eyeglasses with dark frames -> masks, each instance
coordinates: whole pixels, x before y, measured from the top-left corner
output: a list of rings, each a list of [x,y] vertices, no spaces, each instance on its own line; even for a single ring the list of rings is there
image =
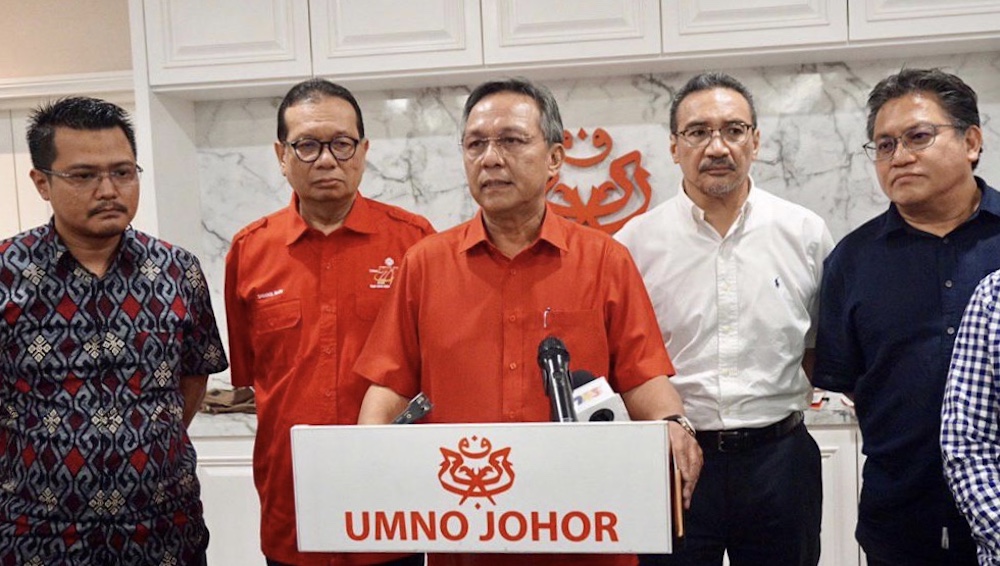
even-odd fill
[[[316,162],[320,157],[325,146],[333,157],[339,162],[347,161],[353,157],[361,140],[348,136],[338,136],[325,142],[310,138],[305,138],[292,142],[284,142],[293,149],[293,151],[298,159],[307,163]]]

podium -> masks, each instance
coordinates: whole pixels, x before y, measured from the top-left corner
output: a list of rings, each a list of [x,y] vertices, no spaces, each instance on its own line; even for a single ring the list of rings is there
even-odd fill
[[[667,553],[671,551],[669,440],[666,426],[659,422],[613,422],[609,423],[506,423],[442,425],[294,426],[291,432],[296,513],[299,549],[305,552]]]

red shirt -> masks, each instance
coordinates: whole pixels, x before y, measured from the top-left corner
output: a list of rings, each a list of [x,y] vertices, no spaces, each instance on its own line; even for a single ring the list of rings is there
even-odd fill
[[[570,355],[570,367],[606,376],[616,391],[627,391],[654,377],[673,373],[652,307],[641,278],[626,249],[601,232],[572,223],[547,210],[538,241],[510,260],[489,244],[480,213],[474,219],[417,244],[406,255],[387,305],[382,311],[355,368],[359,374],[408,398],[423,390],[435,407],[423,422],[438,423],[548,421],[550,411],[537,360],[538,344],[549,334],[562,338]],[[562,561],[574,564],[631,564],[635,556],[594,555],[582,556],[534,555],[447,555],[432,555],[430,564],[553,564]]]
[[[259,417],[254,452],[254,475],[262,510],[261,541],[263,553],[270,559],[292,564],[375,564],[400,556],[378,555],[301,553],[297,551],[289,428],[296,424],[355,424],[368,383],[354,374],[352,368],[384,299],[392,286],[401,257],[411,245],[434,230],[423,217],[358,196],[342,227],[327,236],[308,227],[297,211],[296,197],[290,206],[248,225],[235,236],[226,263],[226,301],[233,386],[254,386]]]

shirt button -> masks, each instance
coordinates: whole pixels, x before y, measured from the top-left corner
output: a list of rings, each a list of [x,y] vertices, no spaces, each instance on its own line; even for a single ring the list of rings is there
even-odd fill
[[[328,262],[329,263],[324,263],[324,269],[328,270],[332,269],[332,264]]]
[[[949,244],[950,242],[950,238],[946,237],[942,239],[943,244]]]
[[[517,363],[515,362],[511,362],[509,365],[509,369],[512,370],[516,370],[517,368]]]
[[[516,275],[517,271],[516,269],[510,269],[509,272],[512,275]]]
[[[953,327],[948,327],[946,331],[948,335],[954,335],[955,333],[955,328]]]
[[[508,318],[509,321],[511,322],[515,322],[516,320],[516,316],[514,315],[510,315]]]
[[[946,282],[945,280],[944,286],[947,288],[951,288],[953,287],[953,283],[951,280],[947,280]]]
[[[324,313],[328,313],[332,312],[332,308],[330,306],[326,305],[324,305],[321,309],[322,312]]]

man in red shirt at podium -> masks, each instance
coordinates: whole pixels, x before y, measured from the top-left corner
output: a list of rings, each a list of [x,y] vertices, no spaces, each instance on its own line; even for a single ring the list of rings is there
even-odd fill
[[[464,107],[463,159],[470,190],[480,209],[472,220],[416,244],[404,258],[394,286],[354,369],[371,383],[360,412],[361,424],[389,423],[422,390],[435,405],[425,422],[442,423],[548,421],[551,413],[536,361],[539,343],[550,334],[564,340],[576,368],[607,376],[613,388],[621,393],[632,420],[652,420],[683,415],[682,401],[666,376],[674,374],[645,287],[626,249],[603,233],[559,217],[546,204],[546,185],[558,172],[564,159],[563,128],[556,101],[548,90],[520,78],[483,83],[472,92]],[[430,565],[558,564],[607,565],[635,564],[634,555],[431,554]],[[688,503],[703,460],[699,446],[675,419],[667,422],[672,450],[684,478],[683,497]]]

